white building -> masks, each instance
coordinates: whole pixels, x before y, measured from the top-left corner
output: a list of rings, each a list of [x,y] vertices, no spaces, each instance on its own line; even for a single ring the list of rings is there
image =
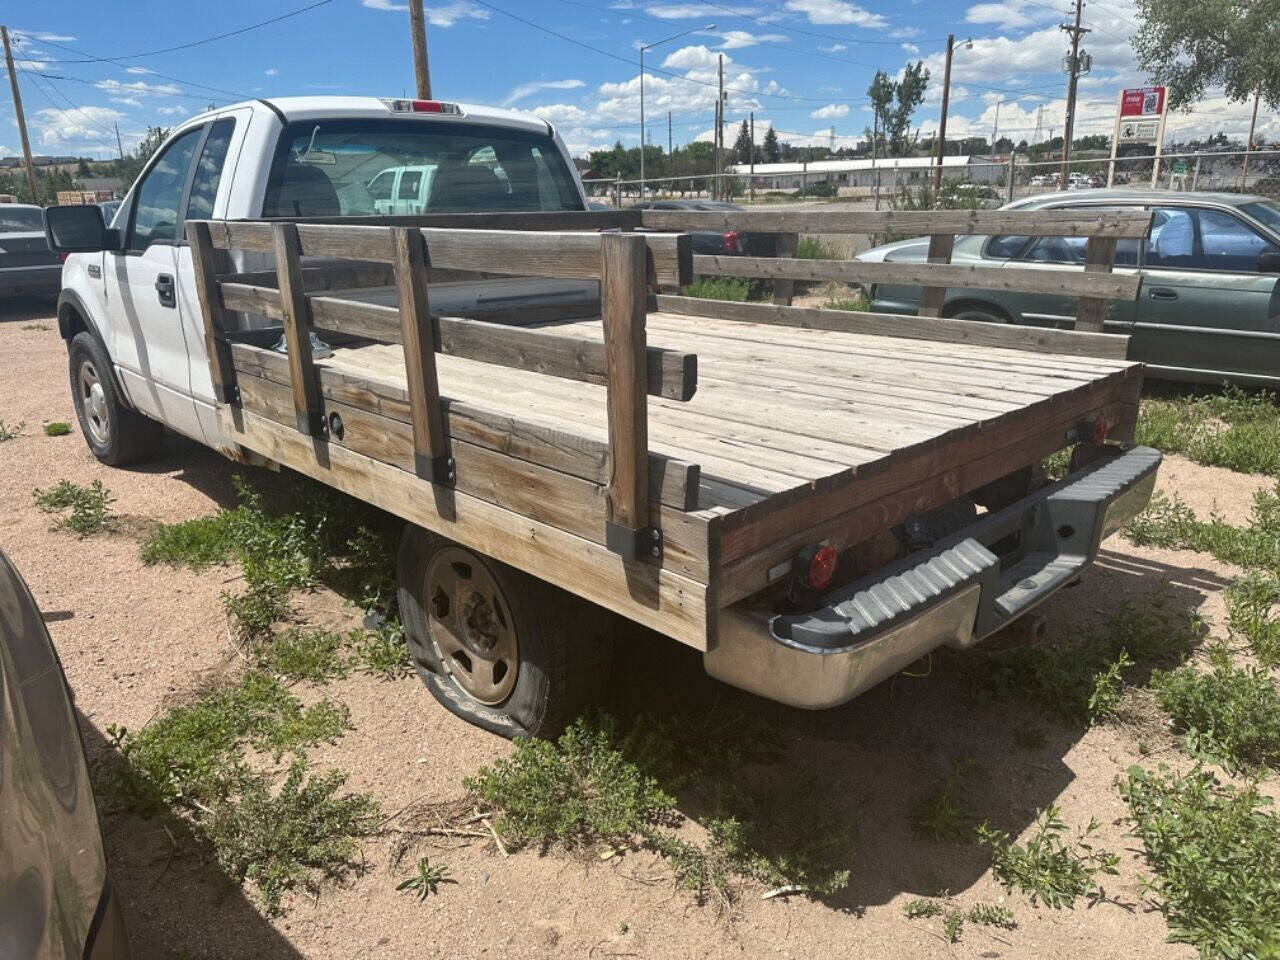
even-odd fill
[[[757,187],[781,189],[797,189],[806,184],[830,182],[840,187],[874,187],[878,181],[882,188],[921,185],[931,181],[937,159],[930,157],[830,159],[811,162],[767,163],[729,165],[726,172],[744,174],[754,171],[757,177],[768,176],[768,181],[756,180]],[[994,162],[988,157],[960,155],[943,157],[943,176],[949,180],[965,180],[982,183],[1003,183],[1006,176],[1007,164]]]

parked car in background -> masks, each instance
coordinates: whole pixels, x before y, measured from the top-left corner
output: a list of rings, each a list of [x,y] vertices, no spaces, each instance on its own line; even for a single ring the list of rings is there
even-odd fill
[[[1145,241],[1119,240],[1114,270],[1141,274],[1142,285],[1136,302],[1113,302],[1104,324],[1105,331],[1130,335],[1129,358],[1146,362],[1149,376],[1173,380],[1280,387],[1280,201],[1249,195],[1110,189],[1048,194],[1011,203],[1003,209],[1045,209],[1087,211],[1152,211],[1154,225]],[[1077,301],[1067,296],[949,288],[944,303],[943,316],[981,321],[1067,327],[1073,325]],[[1086,240],[1072,237],[966,236],[956,239],[952,262],[1054,269],[1084,263]],[[872,311],[914,315],[919,303],[919,288],[882,284],[870,288]],[[928,240],[907,240],[866,251],[857,258],[866,261],[907,261],[927,259]]]
[[[2,204],[0,208],[0,296],[32,295],[39,296],[57,296],[61,287],[62,259],[50,250],[45,237],[43,211],[39,206],[24,204]]]
[[[129,960],[130,953],[119,904],[109,884],[98,815],[71,696],[59,661],[34,598],[6,557],[0,552],[0,955],[7,960],[50,960],[73,957],[88,960]]]
[[[1059,179],[1058,175],[1050,173],[1040,173],[1032,176],[1029,182],[1031,186],[1051,186],[1056,184]]]
[[[742,234],[732,230],[690,230],[694,254],[724,255],[774,256],[775,251],[773,235]],[[633,209],[642,209],[685,211],[736,211],[745,209],[738,205],[726,202],[699,199],[642,201],[634,205]]]

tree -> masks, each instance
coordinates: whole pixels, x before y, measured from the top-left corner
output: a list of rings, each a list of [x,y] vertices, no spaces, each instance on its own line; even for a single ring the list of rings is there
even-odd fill
[[[1222,87],[1230,101],[1245,101],[1257,93],[1272,110],[1280,106],[1280,44],[1276,43],[1275,26],[1280,20],[1280,0],[1198,0],[1192,4],[1182,0],[1137,0],[1138,31],[1132,40],[1138,62],[1154,82],[1168,86],[1169,107],[1185,108],[1202,98],[1210,88]]]
[[[113,163],[113,171],[127,186],[133,183],[151,158],[167,139],[171,128],[149,127],[146,133],[132,153]]]
[[[879,140],[886,129],[894,93],[894,85],[887,74],[883,71],[878,70],[867,92],[870,100],[873,113],[872,146],[873,158],[876,154]]]
[[[929,78],[929,74],[921,60],[907,66],[900,81],[893,81],[885,71],[877,71],[867,92],[871,103],[876,128],[884,138],[889,154],[901,157],[907,153],[911,137],[911,121],[916,108],[922,103]]]
[[[752,159],[752,145],[750,128],[747,120],[743,120],[733,148],[737,164],[749,164]]]
[[[81,158],[78,163],[76,171],[76,177],[81,178],[93,176],[91,170],[85,159]]]
[[[781,151],[777,135],[774,128],[770,126],[765,135],[763,141],[763,155],[765,163],[778,163],[781,159]]]

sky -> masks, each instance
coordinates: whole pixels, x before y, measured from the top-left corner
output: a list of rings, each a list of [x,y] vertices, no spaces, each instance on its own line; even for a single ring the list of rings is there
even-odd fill
[[[757,141],[771,125],[794,144],[852,146],[872,122],[866,91],[877,68],[896,76],[908,62],[923,59],[932,79],[914,122],[925,137],[937,129],[947,33],[956,35],[947,137],[1000,135],[1031,142],[1062,132],[1065,98],[1066,0],[997,0],[967,4],[961,0],[653,0],[427,0],[428,43],[435,97],[532,111],[554,123],[576,156],[614,144],[640,142],[639,48],[646,44],[644,85],[648,142],[667,145],[669,112],[674,144],[711,139],[719,57],[723,54],[728,121],[736,125],[754,111]],[[22,97],[34,153],[104,157],[116,155],[117,135],[126,151],[152,126],[168,127],[215,104],[257,97],[336,94],[413,95],[413,74],[407,8],[396,0],[225,0],[217,4],[128,0],[105,9],[100,0],[48,0],[9,6]],[[1118,89],[1146,84],[1128,41],[1138,25],[1132,0],[1089,1],[1084,8],[1084,50],[1092,56],[1092,71],[1081,79],[1076,135],[1111,132]],[[1213,134],[1247,136],[1251,103],[1230,103],[1214,92],[1190,112],[1169,116],[1169,140]],[[0,156],[20,152],[15,115],[7,87],[0,94]],[[1280,117],[1264,109],[1258,119],[1260,137],[1280,139]]]

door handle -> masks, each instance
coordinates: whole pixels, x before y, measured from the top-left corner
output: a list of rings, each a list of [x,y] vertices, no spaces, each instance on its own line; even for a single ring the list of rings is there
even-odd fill
[[[1161,287],[1155,287],[1150,289],[1148,295],[1150,299],[1159,300],[1177,300],[1178,296],[1177,292],[1171,288]]]
[[[173,275],[162,274],[157,277],[154,285],[157,292],[159,301],[163,306],[170,307],[176,307],[176,291]]]

